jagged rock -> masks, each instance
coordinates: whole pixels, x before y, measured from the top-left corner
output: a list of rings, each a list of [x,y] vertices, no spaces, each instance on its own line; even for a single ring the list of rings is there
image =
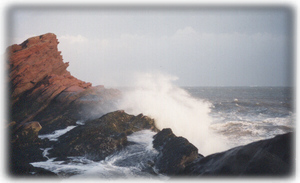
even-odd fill
[[[84,82],[72,76],[66,69],[70,63],[64,63],[60,51],[57,50],[58,41],[55,34],[50,33],[30,38],[18,45],[16,44],[7,48],[7,55],[9,67],[9,74],[10,98],[9,103],[11,108],[10,113],[10,118],[11,122],[8,124],[10,132],[9,138],[11,153],[12,172],[24,173],[21,167],[28,167],[30,162],[43,160],[40,148],[44,142],[37,139],[37,133],[43,134],[47,133],[51,133],[56,130],[64,128],[71,125],[75,125],[78,120],[82,120],[83,115],[89,114],[92,107],[97,106],[95,112],[98,115],[88,115],[94,117],[98,117],[112,110],[114,106],[114,101],[120,97],[120,91],[113,89],[106,89],[102,86],[92,86],[92,84]],[[38,121],[43,128],[41,130],[35,123],[27,124],[31,121]],[[97,100],[86,100],[93,95],[97,95]]]
[[[27,122],[35,120],[39,122],[44,128],[39,132],[44,133],[50,133],[56,129],[65,128],[66,126],[73,125],[84,116],[98,117],[115,109],[113,100],[117,100],[120,95],[120,91],[113,89],[105,89],[104,86],[93,86],[89,83],[84,82],[72,76],[66,69],[70,63],[64,63],[61,54],[57,49],[58,41],[55,34],[50,33],[30,38],[19,45],[16,44],[8,47],[7,52],[9,64],[9,77],[11,98],[10,102],[11,106],[11,121],[15,121],[17,125],[14,125],[13,131],[15,131]],[[91,111],[97,105],[96,115],[89,114],[85,111]],[[92,96],[98,96],[98,100],[85,100]]]
[[[158,133],[152,138],[154,138],[153,143],[153,147],[158,150],[162,150],[165,145],[171,138],[175,138],[177,136],[175,136],[170,128],[166,128],[164,129]]]
[[[57,48],[58,42],[55,34],[49,33],[43,35],[30,38],[25,41],[19,45],[13,45],[7,49],[8,51],[8,56],[10,67],[10,78],[12,90],[12,104],[16,103],[19,99],[22,94],[23,93],[32,89],[36,88],[32,95],[42,88],[46,87],[50,85],[56,85],[58,89],[60,85],[61,86],[65,86],[65,88],[69,87],[73,85],[77,85],[83,88],[91,87],[91,83],[86,83],[75,78],[66,70],[69,64],[62,61],[62,57],[59,52]],[[45,90],[41,92],[46,96],[51,95],[52,92]],[[40,85],[38,83],[46,79],[47,81]],[[49,87],[49,88],[54,90],[53,86]],[[37,84],[40,87],[36,87]]]
[[[201,158],[187,166],[182,174],[182,175],[213,176],[239,176],[243,175],[249,176],[253,175],[258,176],[287,176],[292,174],[293,170],[293,147],[292,149],[293,141],[293,133],[286,133],[288,134],[279,135],[271,139],[263,140],[251,143],[247,145],[234,148],[224,152],[214,154]]]
[[[79,80],[72,76],[66,69],[69,64],[62,61],[62,57],[57,48],[58,43],[55,34],[50,33],[30,38],[19,45],[13,45],[7,48],[10,72],[9,75],[11,98],[12,116],[12,120],[17,122],[19,124],[15,127],[18,128],[27,122],[33,120],[33,118],[47,107],[53,100],[56,97],[65,90],[71,87],[79,87],[83,90],[91,87],[91,83],[87,83]]]
[[[116,111],[107,114],[95,120],[87,121],[85,125],[76,127],[64,135],[60,137],[56,144],[53,145],[53,150],[49,151],[51,157],[57,157],[64,158],[68,156],[85,156],[93,160],[102,160],[107,156],[127,145],[127,135],[140,130],[146,129],[150,129],[154,131],[158,131],[154,124],[154,120],[141,114],[137,116],[127,114],[123,111]]]
[[[169,129],[164,129],[158,133],[152,138],[154,138],[153,143],[153,147],[159,151],[159,154],[155,161],[155,168],[161,173],[169,175],[175,175],[179,174],[184,170],[186,166],[197,158],[203,155],[198,155],[198,149],[186,139],[182,137],[177,137],[177,136],[173,134],[172,130],[168,128]]]

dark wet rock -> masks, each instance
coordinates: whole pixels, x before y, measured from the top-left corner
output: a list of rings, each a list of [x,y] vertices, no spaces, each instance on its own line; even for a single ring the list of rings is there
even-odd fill
[[[294,155],[293,152],[293,140],[294,136],[293,133],[288,133],[283,135],[279,135],[271,139],[263,140],[251,143],[247,145],[234,148],[224,152],[213,154],[197,160],[186,167],[182,175],[212,176],[287,176],[292,174],[293,170]]]
[[[56,157],[65,158],[68,156],[85,156],[90,159],[95,160],[101,160],[116,151],[119,150],[128,144],[127,137],[131,133],[145,129],[149,129],[154,131],[158,131],[155,126],[154,120],[141,114],[137,116],[127,114],[123,111],[116,111],[107,114],[97,119],[88,121],[84,125],[75,127],[75,128],[60,137],[56,144],[53,145],[53,150],[49,151],[51,157]]]
[[[170,128],[166,128],[162,130],[153,137],[154,138],[153,143],[153,147],[158,150],[159,150],[159,151],[163,149],[166,143],[172,139],[170,138],[174,138],[177,136],[175,136]]]
[[[171,176],[250,176],[287,176],[292,174],[294,170],[294,166],[293,162],[295,162],[293,151],[293,142],[294,134],[290,133],[279,135],[271,139],[263,140],[251,143],[247,145],[230,149],[226,151],[209,155],[205,157],[200,154],[197,154],[197,148],[195,147],[182,137],[177,137],[173,134],[171,129],[164,129],[154,136],[153,147],[160,152],[155,161],[155,168],[161,173]]]
[[[153,145],[154,148],[159,151],[159,155],[157,157],[155,161],[155,168],[159,171],[157,172],[169,175],[175,175],[179,174],[184,170],[186,166],[197,158],[202,155],[198,155],[198,149],[186,139],[182,137],[177,137],[177,136],[173,134],[172,130],[168,128],[169,129],[164,129],[158,133],[154,136]]]
[[[40,148],[41,144],[42,144],[40,139],[38,137],[38,132],[41,128],[40,124],[36,121],[32,122],[30,122],[26,123],[20,127],[18,131],[10,138],[10,146],[9,151],[10,159],[9,168],[10,172],[14,175],[33,175],[29,172],[34,172],[34,168],[29,163],[33,161],[42,161],[46,160],[44,156],[43,158],[42,151]],[[8,126],[11,127],[12,129],[12,126]]]
[[[47,177],[51,178],[58,177],[56,174],[50,171],[46,170],[42,168],[35,167],[30,164],[20,163],[19,163],[14,166],[13,172],[11,172],[13,176],[16,176],[22,178],[30,177],[34,176],[39,177]]]

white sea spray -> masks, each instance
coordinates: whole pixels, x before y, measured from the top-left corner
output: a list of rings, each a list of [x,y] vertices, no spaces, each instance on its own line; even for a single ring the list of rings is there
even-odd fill
[[[124,110],[128,113],[136,115],[141,113],[155,119],[156,125],[159,129],[167,128],[171,128],[176,135],[185,137],[193,144],[196,146],[201,154],[206,155],[217,152],[228,149],[222,137],[209,128],[212,122],[212,118],[209,115],[211,104],[202,100],[194,98],[186,91],[172,83],[177,78],[173,76],[167,75],[160,73],[142,73],[137,75],[134,88],[123,93],[123,99],[120,101],[119,108]]]
[[[57,130],[50,134],[45,134],[37,136],[41,139],[43,139],[47,138],[51,141],[56,141],[59,139],[57,138],[64,134],[76,127],[77,126],[68,126],[67,128],[63,129],[61,129]]]

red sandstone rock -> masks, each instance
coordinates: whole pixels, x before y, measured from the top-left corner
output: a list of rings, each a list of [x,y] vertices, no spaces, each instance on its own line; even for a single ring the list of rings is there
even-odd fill
[[[9,79],[11,86],[11,102],[13,120],[17,122],[19,127],[25,123],[32,120],[35,116],[46,108],[50,103],[52,101],[59,96],[63,106],[64,102],[68,104],[74,100],[88,92],[84,92],[87,89],[93,88],[91,83],[84,82],[72,76],[66,69],[69,65],[69,63],[64,63],[60,51],[57,50],[58,41],[55,34],[51,33],[48,33],[43,35],[30,38],[18,45],[16,44],[7,48],[10,72]]]
[[[11,122],[6,126],[10,131],[11,155],[10,162],[11,172],[18,174],[29,173],[38,171],[32,169],[30,162],[43,161],[45,159],[40,148],[49,142],[48,141],[39,139],[37,134],[47,134],[52,133],[56,130],[65,128],[72,125],[77,125],[79,121],[100,117],[104,114],[111,111],[115,101],[120,96],[120,91],[113,89],[106,89],[102,86],[92,87],[91,83],[87,83],[72,76],[66,69],[70,63],[64,63],[61,54],[57,48],[58,42],[54,34],[49,33],[44,35],[33,37],[18,45],[16,44],[11,46],[7,49],[8,59],[7,69],[9,69],[9,76],[11,100],[10,99],[11,108],[9,109]],[[110,143],[110,138],[108,135],[108,140]]]
[[[30,38],[25,41],[19,45],[13,45],[8,48],[8,56],[10,68],[10,81],[12,85],[12,104],[16,103],[21,95],[25,92],[34,88],[36,84],[44,80],[48,85],[44,85],[44,88],[40,86],[39,89],[43,89],[48,88],[48,90],[43,92],[44,93],[43,97],[51,97],[52,94],[59,93],[65,89],[70,87],[75,86],[79,87],[83,89],[91,87],[91,84],[81,81],[70,75],[70,74],[66,69],[69,65],[68,63],[64,63],[61,55],[57,48],[58,42],[55,34],[49,33],[43,35]],[[39,91],[36,88],[34,92]]]

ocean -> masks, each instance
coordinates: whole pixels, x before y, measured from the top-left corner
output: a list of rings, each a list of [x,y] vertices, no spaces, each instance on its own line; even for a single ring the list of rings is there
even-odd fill
[[[183,88],[190,93],[194,97],[203,99],[211,104],[211,110],[210,115],[213,119],[211,126],[216,132],[225,136],[232,147],[249,143],[255,141],[274,137],[276,135],[286,133],[292,131],[294,127],[295,118],[293,94],[294,90],[290,87],[187,87]]]
[[[179,88],[168,81],[157,85],[149,85],[149,81],[144,85],[131,89],[123,90],[125,100],[120,102],[119,108],[123,109],[130,114],[137,114],[142,113],[155,119],[160,129],[167,127],[171,128],[176,135],[185,137],[198,148],[200,154],[208,155],[212,153],[223,151],[238,146],[247,144],[259,140],[271,138],[277,135],[292,131],[295,127],[295,116],[294,107],[293,88],[289,87],[185,87]],[[115,153],[100,162],[96,162],[83,157],[69,157],[69,161],[56,161],[55,158],[50,158],[46,161],[40,162],[32,162],[33,166],[47,169],[63,177],[73,178],[82,177],[93,177],[109,179],[122,178],[142,178],[159,179],[168,180],[167,176],[161,175],[157,176],[147,170],[149,162],[153,161],[158,152],[152,146],[152,138],[155,133],[148,130],[132,133],[128,138],[128,141],[136,142],[123,150]],[[54,141],[61,135],[75,127],[74,125],[47,135],[41,135],[40,138],[48,138]],[[51,147],[43,149],[46,158]],[[84,122],[79,121],[77,125],[84,125]]]

